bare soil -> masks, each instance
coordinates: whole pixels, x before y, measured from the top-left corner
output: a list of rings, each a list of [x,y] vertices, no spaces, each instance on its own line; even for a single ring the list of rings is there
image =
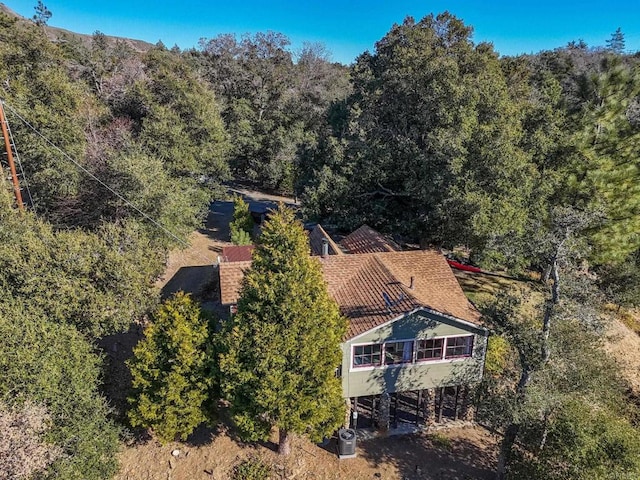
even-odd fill
[[[320,480],[359,479],[453,480],[492,479],[498,447],[496,437],[481,427],[444,429],[435,435],[415,434],[365,440],[358,443],[356,458],[340,460],[335,452],[335,440],[324,448],[295,437],[292,443],[292,454],[288,457],[280,457],[275,451],[275,444],[268,442],[261,444],[244,444],[234,439],[223,425],[215,432],[203,429],[195,434],[193,442],[181,443],[175,442],[163,446],[152,440],[125,448],[120,457],[122,467],[117,480],[169,479],[174,480],[225,480],[233,478],[233,467],[250,457],[258,458],[272,467],[272,479]],[[178,457],[171,456],[175,449],[181,451]]]
[[[640,336],[626,325],[619,318],[613,318],[608,326],[605,347],[615,360],[621,374],[629,383],[630,388],[636,396],[640,396]],[[636,322],[640,322],[640,312],[628,313],[633,316]]]

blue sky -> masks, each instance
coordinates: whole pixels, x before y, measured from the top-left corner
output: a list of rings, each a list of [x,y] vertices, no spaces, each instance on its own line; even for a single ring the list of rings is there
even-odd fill
[[[245,1],[163,0],[111,0],[107,2],[86,0],[43,0],[53,14],[49,25],[89,34],[99,30],[106,34],[145,40],[154,43],[161,39],[169,48],[175,44],[183,48],[195,47],[201,37],[213,37],[221,33],[242,33],[272,30],[283,33],[291,39],[294,51],[305,41],[325,43],[335,61],[350,63],[359,54],[367,50],[373,51],[375,42],[388,32],[393,23],[400,23],[409,14],[417,20],[428,14],[448,10],[474,28],[474,41],[490,41],[502,55],[529,53],[565,45],[568,41],[582,39],[590,46],[602,45],[619,26],[625,33],[627,51],[640,51],[640,1],[604,1],[578,0],[525,2],[520,0],[502,1],[457,1],[351,0]],[[7,6],[25,17],[32,17],[37,0],[3,0]]]

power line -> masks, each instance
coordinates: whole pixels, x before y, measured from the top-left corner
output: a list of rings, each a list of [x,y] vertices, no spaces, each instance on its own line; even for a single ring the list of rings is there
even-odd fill
[[[55,144],[41,133],[29,122],[24,118],[14,109],[3,100],[0,101],[5,106],[29,128],[49,145],[59,152],[65,158],[74,164],[78,168],[126,204],[159,229],[185,247],[191,246],[187,241],[179,237],[143,211],[107,184],[74,159]],[[197,255],[208,263],[213,262],[200,254]]]

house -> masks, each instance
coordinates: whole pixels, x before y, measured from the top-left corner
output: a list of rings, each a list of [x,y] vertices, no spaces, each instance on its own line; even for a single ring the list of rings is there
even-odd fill
[[[324,251],[318,257],[329,292],[349,321],[348,331],[342,343],[343,359],[339,374],[342,380],[343,393],[353,411],[358,412],[357,425],[367,426],[374,422],[388,424],[387,415],[392,422],[423,420],[430,423],[446,416],[457,418],[469,413],[469,394],[471,387],[482,379],[488,330],[481,325],[480,314],[466,297],[443,255],[433,250],[398,251],[390,241],[368,227],[350,238],[346,236],[338,247],[329,237],[321,228],[310,234],[310,244],[324,245]],[[220,263],[221,302],[226,305],[234,305],[238,298],[241,280],[251,261]],[[346,253],[342,250],[365,253]]]

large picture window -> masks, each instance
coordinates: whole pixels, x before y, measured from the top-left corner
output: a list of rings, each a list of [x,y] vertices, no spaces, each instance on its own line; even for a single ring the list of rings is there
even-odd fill
[[[408,363],[412,362],[413,352],[413,341],[404,341],[400,342],[384,343],[385,361],[385,365]]]
[[[467,336],[445,337],[426,339],[397,341],[382,343],[376,343],[352,346],[352,368],[379,367],[417,362],[440,361],[448,359],[468,358],[472,356],[474,335]]]
[[[443,356],[444,340],[442,337],[437,339],[420,340],[417,342],[416,353],[416,361],[441,360]]]
[[[382,344],[369,344],[367,345],[353,346],[353,366],[357,367],[378,366],[382,364]]]
[[[469,357],[472,355],[473,343],[473,335],[468,336],[447,338],[446,343],[446,349],[445,358],[448,359],[452,358]]]

